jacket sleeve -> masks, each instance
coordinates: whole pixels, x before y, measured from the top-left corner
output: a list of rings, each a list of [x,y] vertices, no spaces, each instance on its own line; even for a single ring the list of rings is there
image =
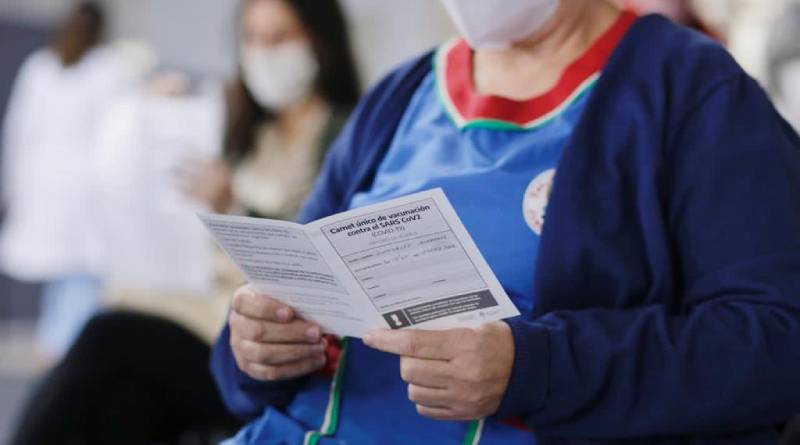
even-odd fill
[[[800,142],[796,133],[780,118],[759,86],[743,73],[718,84],[671,130],[667,156],[671,172],[666,180],[664,204],[681,276],[681,311],[661,305],[624,309],[592,309],[549,313],[534,321],[511,320],[517,354],[510,384],[498,416],[521,416],[543,436],[607,439],[724,433],[777,424],[800,410]]]

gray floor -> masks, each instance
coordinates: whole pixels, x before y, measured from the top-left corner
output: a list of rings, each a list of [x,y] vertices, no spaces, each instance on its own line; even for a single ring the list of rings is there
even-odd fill
[[[27,396],[30,389],[31,379],[15,377],[4,377],[0,376],[0,444],[7,444],[10,439],[11,429],[17,416],[19,408]]]
[[[0,445],[6,444],[10,439],[11,430],[22,406],[28,395],[37,376],[41,372],[34,355],[33,332],[33,322],[29,320],[0,320]]]

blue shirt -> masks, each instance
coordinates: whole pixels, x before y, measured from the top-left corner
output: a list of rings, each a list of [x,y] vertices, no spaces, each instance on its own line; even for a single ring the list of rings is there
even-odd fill
[[[373,185],[369,190],[357,194],[351,199],[350,207],[354,208],[437,187],[442,188],[492,269],[522,314],[530,317],[534,300],[532,271],[535,267],[547,201],[557,165],[566,144],[584,108],[590,89],[586,90],[560,113],[538,127],[530,129],[500,129],[478,126],[459,129],[441,100],[436,75],[432,73],[424,79],[400,123],[393,141],[377,172]]]

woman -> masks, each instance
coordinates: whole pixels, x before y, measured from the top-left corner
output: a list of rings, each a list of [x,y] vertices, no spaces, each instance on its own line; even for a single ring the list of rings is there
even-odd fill
[[[223,163],[199,163],[184,171],[187,191],[214,204],[218,210],[242,208],[248,212],[289,218],[310,186],[326,147],[358,96],[357,81],[342,12],[335,0],[246,0],[242,10],[242,75],[234,83],[229,110],[225,149],[230,167]],[[194,333],[203,330],[195,320],[191,330],[164,318],[138,313],[115,311],[92,318],[60,366],[49,374],[33,396],[11,443],[17,445],[68,443],[92,444],[209,443],[221,432],[235,431],[239,421],[227,413],[208,370],[210,345]],[[269,190],[265,194],[239,193],[238,182]],[[192,302],[185,301],[181,316],[197,311]]]
[[[43,282],[43,309],[37,332],[38,350],[47,361],[58,359],[68,348],[88,317],[97,309],[101,293],[101,272],[102,252],[93,225],[90,175],[95,146],[94,141],[98,122],[108,103],[120,89],[123,77],[119,64],[108,50],[100,45],[103,33],[104,21],[102,11],[95,4],[85,3],[77,7],[66,19],[56,34],[50,46],[31,55],[21,69],[13,91],[4,131],[4,204],[7,213],[0,243],[0,259],[4,272],[20,280]]]
[[[213,352],[212,367],[229,408],[254,420],[228,443],[476,443],[495,444],[566,443],[775,443],[778,424],[800,409],[800,200],[800,139],[777,114],[759,86],[713,41],[656,16],[637,18],[602,0],[442,0],[464,37],[397,69],[364,99],[327,158],[320,180],[298,219],[308,221],[351,208],[430,188],[442,187],[481,251],[523,315],[473,329],[374,331],[362,341],[350,338],[338,357],[325,351],[318,326],[297,317],[288,306],[244,287],[235,294],[228,324]],[[335,379],[317,371],[326,363],[336,365]]]
[[[211,162],[192,160],[179,172],[185,193],[209,203],[216,212],[242,211],[253,216],[292,219],[310,191],[326,149],[341,127],[359,95],[358,82],[341,12],[334,1],[247,0],[244,4],[240,56],[241,75],[229,91],[229,113],[224,148],[225,160]]]

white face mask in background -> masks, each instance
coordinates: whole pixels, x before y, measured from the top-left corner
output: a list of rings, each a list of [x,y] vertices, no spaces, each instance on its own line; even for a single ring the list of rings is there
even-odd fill
[[[244,82],[256,101],[263,107],[272,110],[278,111],[307,97],[311,92],[318,75],[319,67],[314,53],[310,45],[299,41],[280,43],[273,47],[246,47],[242,49],[242,65]]]
[[[539,30],[552,18],[559,6],[561,0],[441,0],[460,33],[473,49],[495,50],[508,48],[513,42],[522,40],[534,34]]]

